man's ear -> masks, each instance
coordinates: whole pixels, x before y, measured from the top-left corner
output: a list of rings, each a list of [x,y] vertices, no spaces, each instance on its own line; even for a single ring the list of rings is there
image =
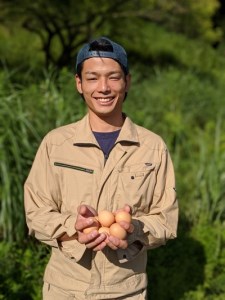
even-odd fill
[[[76,73],[75,77],[76,87],[79,93],[82,94],[82,85],[81,82],[82,84],[81,79]]]
[[[126,81],[126,92],[128,92],[131,84],[131,75],[129,74],[127,74],[125,79]]]

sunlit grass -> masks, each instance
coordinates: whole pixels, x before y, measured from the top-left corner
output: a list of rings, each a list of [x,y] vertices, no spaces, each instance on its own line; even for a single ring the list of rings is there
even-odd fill
[[[60,88],[55,86],[53,79],[46,77],[44,80],[36,85],[31,85],[27,87],[14,87],[9,78],[4,87],[2,85],[0,107],[0,171],[1,178],[0,185],[0,203],[1,207],[0,218],[0,233],[3,239],[10,241],[20,241],[24,238],[26,231],[23,203],[23,185],[24,181],[27,176],[39,144],[44,135],[50,130],[61,125],[72,122],[80,118],[84,112],[84,107],[75,90],[70,99],[66,99],[62,93],[60,93]]]

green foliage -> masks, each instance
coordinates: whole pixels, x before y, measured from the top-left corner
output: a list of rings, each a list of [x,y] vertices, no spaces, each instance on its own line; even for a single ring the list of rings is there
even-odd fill
[[[179,34],[175,32],[171,32],[160,26],[151,23],[143,25],[143,22],[139,21],[130,25],[130,32],[128,32],[124,38],[119,26],[116,30],[115,38],[120,36],[119,41],[124,44],[125,44],[129,54],[130,60],[132,65],[135,64],[141,65],[144,63],[148,69],[148,73],[144,75],[149,77],[149,69],[159,66],[160,69],[169,67],[167,66],[176,66],[180,71],[187,72],[185,71],[193,72],[198,76],[212,80],[222,75],[220,71],[225,67],[223,55],[218,55],[218,52],[199,39],[195,39],[191,40],[184,35]],[[137,25],[139,27],[138,34],[134,35],[133,34]]]
[[[221,223],[217,222],[210,224],[207,222],[198,225],[193,228],[191,235],[201,243],[204,248],[207,264],[206,262],[205,269],[205,275],[204,284],[198,287],[199,290],[201,290],[202,298],[195,298],[198,299],[205,299],[209,300],[216,299],[223,299],[225,295],[224,281],[225,277],[225,267],[224,263],[225,259],[225,253],[224,248],[225,242],[224,225],[221,226]],[[189,294],[194,295],[193,291]]]
[[[219,41],[222,35],[222,30],[218,27],[216,28],[213,24],[213,18],[212,18],[215,14],[220,5],[219,1],[215,0],[214,1],[210,0],[198,1],[192,0],[187,2],[189,3],[183,6],[190,9],[191,14],[184,13],[183,16],[186,19],[182,19],[181,22],[185,27],[186,31],[189,36],[202,36],[204,40],[212,42]],[[185,2],[187,1],[182,1]]]
[[[43,64],[44,60],[43,53],[40,52],[41,46],[40,41],[35,36],[31,36],[30,33],[21,28],[14,28],[14,27],[10,29],[2,26],[0,26],[0,66],[10,68],[14,70],[18,69],[21,73],[27,72],[27,70],[35,70]]]
[[[194,238],[189,234],[190,224],[183,214],[180,218],[180,226],[178,234],[178,238],[174,241],[170,241],[165,247],[163,247],[149,251],[148,269],[149,279],[149,298],[160,300],[168,299],[169,300],[174,300],[183,299],[183,295],[188,292],[197,289],[195,288],[204,283],[204,268],[206,263],[206,259],[203,245],[195,238]]]
[[[202,222],[202,221],[211,223],[225,220],[225,205],[224,201],[225,193],[225,173],[224,169],[225,165],[225,155],[224,151],[225,139],[224,129],[222,125],[222,121],[224,117],[220,110],[214,125],[212,123],[208,123],[204,133],[199,138],[200,144],[199,167],[196,178],[196,194],[195,198],[196,202],[195,211],[195,218],[198,218],[198,222]]]
[[[166,247],[162,247],[149,252],[148,270],[149,278],[149,292],[150,298],[161,300],[167,299],[170,300],[207,300],[222,299],[225,295],[224,283],[225,275],[225,267],[224,263],[225,257],[225,253],[224,249],[225,241],[224,226],[215,223],[211,225],[208,223],[200,224],[190,230],[191,225],[184,215],[181,215],[180,222],[180,226],[177,240],[169,242]]]
[[[0,300],[13,300],[15,299],[20,300],[41,300],[41,290],[43,278],[44,267],[47,262],[49,255],[49,250],[44,246],[38,246],[34,244],[30,241],[29,248],[27,244],[22,246],[17,244],[0,243],[0,267],[2,271],[0,274]]]
[[[18,241],[22,240],[26,231],[25,227],[23,201],[23,184],[30,168],[36,151],[42,137],[50,130],[65,123],[69,123],[78,119],[84,114],[84,107],[79,97],[74,88],[73,76],[67,73],[63,76],[57,79],[57,87],[53,75],[45,75],[43,81],[37,84],[31,84],[26,87],[15,85],[10,80],[10,74],[5,72],[0,74],[1,78],[0,83],[0,95],[1,99],[0,104],[0,137],[1,141],[0,148],[0,204],[1,208],[0,215],[0,236],[10,241]],[[68,92],[70,95],[70,100],[68,104]],[[68,88],[66,91],[65,81]],[[67,85],[69,80],[70,87]]]
[[[149,278],[149,294],[151,298],[159,300],[222,300],[225,296],[225,238],[224,234],[225,208],[225,133],[224,67],[223,48],[216,50],[209,47],[208,43],[219,41],[221,32],[213,24],[212,18],[218,7],[218,1],[174,1],[122,1],[118,0],[113,2],[100,1],[97,6],[93,1],[87,0],[82,2],[72,1],[37,1],[32,4],[26,0],[16,6],[17,1],[5,1],[1,2],[3,26],[0,29],[0,50],[2,70],[0,72],[0,236],[5,242],[0,243],[0,268],[6,272],[0,274],[0,299],[40,299],[43,271],[48,258],[48,251],[44,246],[33,244],[27,237],[23,205],[23,185],[28,173],[38,146],[44,135],[51,129],[80,119],[86,111],[83,101],[75,90],[73,74],[66,69],[57,70],[53,67],[43,72],[44,57],[40,49],[48,39],[47,33],[54,33],[50,48],[53,63],[61,54],[68,67],[68,58],[72,60],[78,46],[92,36],[107,35],[122,43],[128,51],[132,78],[132,86],[124,105],[124,111],[137,123],[148,128],[162,136],[168,146],[174,162],[180,208],[180,220],[178,238],[165,246],[149,252],[148,272]],[[39,29],[39,36],[13,25],[10,21],[12,17],[15,24],[25,24]],[[74,41],[71,45],[72,56],[65,51],[71,37]],[[14,3],[13,10],[8,10],[2,3]],[[76,36],[68,36],[70,25]],[[49,32],[43,29],[43,24],[48,24]],[[27,5],[32,14],[25,12]],[[36,11],[36,17],[31,19]],[[109,10],[113,6],[116,10]]]
[[[33,45],[33,40],[39,44],[43,55],[45,56],[45,64],[48,68],[51,65],[61,68],[69,65],[72,61],[74,56],[80,45],[92,38],[99,35],[119,36],[126,37],[127,42],[133,42],[142,30],[147,33],[149,24],[154,23],[171,32],[179,33],[189,37],[206,41],[208,43],[220,42],[222,38],[222,29],[214,24],[213,18],[216,14],[219,7],[219,1],[215,0],[193,1],[195,0],[181,1],[174,0],[168,1],[139,0],[141,1],[117,0],[111,1],[99,0],[97,5],[94,1],[86,0],[81,2],[68,0],[66,1],[47,1],[39,0],[32,2],[26,0],[20,1],[16,0],[12,1],[6,0],[2,0],[2,17],[0,21],[4,26],[12,29],[19,28],[18,32],[20,35],[21,27],[26,29],[30,34],[29,40]]]

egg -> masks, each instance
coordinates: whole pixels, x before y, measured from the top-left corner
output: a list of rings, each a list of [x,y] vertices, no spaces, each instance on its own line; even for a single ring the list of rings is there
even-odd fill
[[[99,212],[98,217],[98,219],[100,223],[103,227],[109,227],[115,222],[115,218],[112,212],[106,210],[102,210],[104,211]]]
[[[97,230],[98,232],[99,226],[100,226],[98,220],[97,222],[96,218],[93,218],[93,223],[89,226],[83,229],[83,233],[87,234],[95,230]]]
[[[87,234],[95,230],[98,230],[98,227],[94,226],[90,227],[88,227],[83,229],[83,233]]]
[[[126,238],[127,234],[126,230],[123,228],[117,223],[113,223],[110,227],[109,229],[110,233],[110,235],[114,236],[122,240]]]
[[[131,216],[128,212],[124,211],[121,211],[117,212],[115,216],[115,220],[117,223],[121,221],[125,221],[129,223],[131,222]]]
[[[99,233],[105,233],[109,235],[110,235],[110,232],[108,227],[100,227],[98,230]]]

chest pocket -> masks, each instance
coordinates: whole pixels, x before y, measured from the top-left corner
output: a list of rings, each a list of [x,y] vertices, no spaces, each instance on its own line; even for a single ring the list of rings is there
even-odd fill
[[[91,204],[93,183],[94,169],[89,166],[82,164],[76,164],[75,162],[57,161],[59,160],[53,162],[54,167],[55,171],[59,176],[61,178],[60,183],[61,181],[62,197],[62,209],[69,210],[73,211],[76,207],[82,203]]]
[[[120,207],[127,203],[132,207],[133,212],[138,213],[138,211],[142,212],[147,213],[153,197],[154,189],[156,182],[156,165],[151,163],[141,163],[133,165],[127,166],[118,170],[119,174],[118,187],[118,191],[117,198],[119,202],[118,205]]]

